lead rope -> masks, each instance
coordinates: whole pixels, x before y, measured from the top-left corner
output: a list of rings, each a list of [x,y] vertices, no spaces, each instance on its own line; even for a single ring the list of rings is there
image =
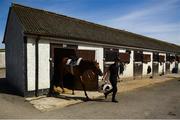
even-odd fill
[[[102,81],[104,81],[106,84],[108,81],[106,79],[108,73],[106,71],[104,76],[103,74]]]

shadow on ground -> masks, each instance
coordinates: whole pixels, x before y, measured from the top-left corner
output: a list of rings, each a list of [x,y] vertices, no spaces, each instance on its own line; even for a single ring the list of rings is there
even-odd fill
[[[0,93],[9,94],[16,95],[20,96],[16,89],[12,86],[8,84],[8,81],[7,83],[6,78],[0,78]]]
[[[80,100],[85,102],[88,101],[94,101],[101,102],[105,102],[104,99],[103,97],[102,99],[102,96],[95,98],[93,98],[89,97],[91,98],[87,100],[85,96],[84,97],[73,95],[75,96],[71,95],[70,96],[63,94],[57,94],[50,97],[52,97],[66,100]]]

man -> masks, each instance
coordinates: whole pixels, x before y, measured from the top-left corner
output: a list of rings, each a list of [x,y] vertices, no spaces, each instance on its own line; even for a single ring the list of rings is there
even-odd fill
[[[119,64],[117,63],[119,63],[119,59],[117,58],[116,57],[114,64],[110,65],[109,70],[110,74],[109,79],[112,86],[112,89],[109,91],[105,93],[104,94],[106,99],[107,97],[107,95],[112,92],[113,92],[112,97],[112,102],[118,103],[119,102],[115,99],[117,91],[117,79],[119,79],[119,74],[118,76],[119,71],[118,73],[119,68]]]

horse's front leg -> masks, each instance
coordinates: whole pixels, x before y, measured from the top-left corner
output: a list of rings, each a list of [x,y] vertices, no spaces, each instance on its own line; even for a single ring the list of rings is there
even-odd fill
[[[73,74],[72,78],[73,82],[72,80],[72,95],[75,95],[74,89],[75,91],[75,84],[76,78]]]
[[[61,90],[62,88],[62,93],[65,93],[63,82],[63,78],[60,84]]]
[[[86,89],[84,84],[82,80],[82,76],[80,76],[80,82],[83,88],[86,98],[87,102],[89,100],[91,100],[88,96],[86,92]]]

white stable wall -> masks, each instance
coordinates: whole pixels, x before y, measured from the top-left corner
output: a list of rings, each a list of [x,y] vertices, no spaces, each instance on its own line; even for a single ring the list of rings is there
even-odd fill
[[[175,61],[171,62],[170,63],[170,73],[172,73],[172,70],[175,66]]]
[[[35,90],[35,40],[31,38],[28,38],[27,43],[27,91],[31,91]]]
[[[123,74],[119,76],[121,77],[119,78],[124,78],[133,77],[133,68],[134,70],[133,65],[133,61],[134,57],[133,59],[134,55],[134,51],[132,50],[131,49],[130,59],[130,63],[125,65]],[[124,49],[120,49],[119,52],[124,53],[125,53],[125,50]]]
[[[38,89],[45,89],[49,88],[50,84],[50,65],[49,61],[50,55],[50,46],[49,42],[41,40],[39,40],[38,46],[39,58],[38,74]],[[29,38],[27,44],[27,85],[28,91],[32,91],[35,90],[35,58],[35,40],[31,38]]]
[[[147,52],[143,51],[143,54],[147,54],[151,56],[150,57],[151,61],[147,63],[143,63],[143,76],[150,75],[152,75],[152,67],[153,57],[153,53],[151,52]],[[151,67],[151,71],[148,75],[147,72],[148,66],[149,66]]]
[[[166,62],[160,63],[159,61],[159,68],[158,73],[161,74],[164,72],[165,74],[166,70]],[[159,53],[159,55],[165,56],[165,62],[166,60],[166,54],[164,53]]]
[[[50,64],[49,60],[50,56],[50,45],[48,41],[46,41],[40,40],[39,43],[39,71],[38,69],[39,73],[39,89],[46,89],[50,87]]]

